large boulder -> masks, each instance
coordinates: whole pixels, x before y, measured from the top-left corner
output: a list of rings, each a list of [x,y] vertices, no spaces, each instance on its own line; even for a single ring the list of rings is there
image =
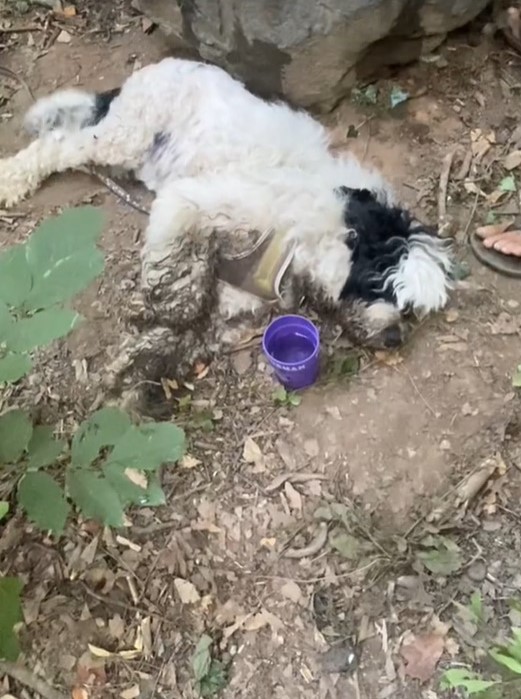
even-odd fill
[[[137,5],[171,38],[173,48],[191,49],[204,60],[220,65],[242,80],[253,90],[265,96],[283,96],[292,103],[311,108],[329,109],[335,105],[358,80],[366,78],[383,66],[409,62],[436,47],[450,31],[464,25],[476,16],[489,4],[490,0],[137,0]]]

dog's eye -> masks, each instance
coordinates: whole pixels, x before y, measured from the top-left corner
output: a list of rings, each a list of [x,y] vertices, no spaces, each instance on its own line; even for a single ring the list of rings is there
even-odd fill
[[[357,242],[358,242],[359,236],[358,232],[354,229],[348,229],[345,236],[345,241],[348,247],[353,248],[356,246]]]

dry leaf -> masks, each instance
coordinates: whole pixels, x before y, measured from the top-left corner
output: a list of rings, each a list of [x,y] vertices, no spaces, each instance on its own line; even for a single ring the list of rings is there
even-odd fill
[[[141,546],[120,535],[116,535],[116,542],[123,546],[128,548],[137,553],[141,552],[142,548]]]
[[[197,380],[201,380],[206,377],[209,372],[210,366],[204,364],[200,362],[199,362],[195,364],[194,370]]]
[[[127,468],[124,470],[124,474],[131,482],[145,490],[148,488],[148,482],[145,474],[144,473],[133,468]]]
[[[113,653],[102,648],[96,646],[92,644],[87,644],[90,652],[94,656],[100,658],[109,658],[113,656]]]
[[[295,603],[299,603],[302,599],[302,594],[300,588],[296,582],[292,581],[287,581],[280,589],[281,594],[286,598],[294,602]]]
[[[492,335],[513,335],[518,333],[520,329],[520,321],[518,317],[505,312],[501,312],[496,319],[490,326]]]
[[[512,6],[507,9],[506,13],[507,21],[508,26],[512,33],[515,38],[519,40],[521,39],[521,14],[519,9]]]
[[[388,352],[379,350],[375,352],[375,358],[388,366],[395,366],[402,363],[404,360],[402,356],[396,352]]]
[[[106,673],[104,659],[108,656],[99,657],[92,657],[96,654],[89,648],[90,652],[86,651],[78,660],[76,667],[75,685],[80,686],[102,686],[106,684]],[[103,650],[93,646],[92,648],[96,650]],[[103,652],[108,654],[108,651]]]
[[[72,699],[89,699],[89,694],[87,690],[85,688],[81,687],[74,687],[71,693]]]
[[[175,587],[180,599],[183,604],[194,604],[200,601],[200,595],[195,586],[189,581],[185,580],[181,578],[175,578],[174,583]]]
[[[290,506],[291,510],[302,511],[302,498],[300,494],[292,485],[288,479],[284,485],[284,490]]]
[[[260,612],[245,620],[244,629],[248,631],[256,631],[268,626],[270,626],[273,632],[279,631],[283,625],[281,620],[273,614],[265,609]]]
[[[244,460],[248,463],[254,464],[257,467],[262,467],[264,464],[264,458],[259,446],[251,437],[247,437],[244,444],[243,455]]]
[[[191,469],[195,468],[201,464],[201,461],[189,454],[185,454],[182,459],[180,463],[182,468]]]
[[[515,169],[521,165],[521,150],[514,150],[505,157],[503,164],[506,170],[510,171]]]
[[[57,37],[56,40],[57,43],[67,44],[71,43],[72,39],[72,37],[70,33],[65,30],[62,30]]]
[[[141,692],[138,684],[120,692],[121,699],[137,699],[140,695]]]
[[[428,634],[421,636],[413,636],[412,640],[406,645],[402,646],[400,653],[403,658],[406,662],[405,669],[405,674],[412,678],[425,682],[431,678],[442,655],[444,647],[444,642],[443,638],[435,634]]]
[[[445,318],[446,322],[451,323],[455,322],[458,319],[459,315],[458,311],[455,309],[450,309],[445,313]]]
[[[123,621],[120,615],[116,614],[113,618],[108,621],[108,628],[110,633],[114,638],[118,639],[122,638],[125,630],[125,626]]]
[[[256,631],[268,625],[268,620],[263,612],[259,612],[251,617],[251,618],[244,623],[244,629],[247,631]]]

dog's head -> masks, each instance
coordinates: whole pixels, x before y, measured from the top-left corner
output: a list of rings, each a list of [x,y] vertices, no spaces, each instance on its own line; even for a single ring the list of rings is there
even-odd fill
[[[344,187],[339,191],[345,202],[344,221],[348,231],[345,242],[351,251],[351,261],[349,275],[340,295],[340,299],[359,303],[366,309],[368,336],[388,331],[388,343],[384,339],[383,344],[399,344],[400,335],[394,326],[400,318],[410,312],[421,316],[440,309],[446,304],[450,285],[451,257],[448,243],[437,236],[436,231],[420,223],[405,209],[381,200],[367,189],[353,189]]]

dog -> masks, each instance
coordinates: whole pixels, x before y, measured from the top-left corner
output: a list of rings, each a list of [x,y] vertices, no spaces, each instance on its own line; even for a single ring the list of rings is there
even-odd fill
[[[450,249],[434,230],[421,223],[397,201],[389,185],[378,172],[363,167],[353,156],[333,153],[327,131],[314,117],[280,102],[262,101],[219,67],[193,61],[169,58],[134,72],[119,88],[97,94],[69,88],[38,100],[25,117],[25,128],[35,137],[28,147],[0,162],[0,206],[12,206],[36,190],[50,174],[91,165],[127,172],[155,193],[142,250],[142,291],[133,318],[141,334],[128,336],[108,375],[112,386],[174,369],[178,376],[190,370],[198,359],[208,359],[225,345],[236,342],[245,326],[260,322],[274,307],[283,312],[297,311],[303,301],[318,314],[333,318],[354,342],[370,347],[397,347],[407,339],[407,314],[423,315],[443,309],[448,299],[452,266]]]

